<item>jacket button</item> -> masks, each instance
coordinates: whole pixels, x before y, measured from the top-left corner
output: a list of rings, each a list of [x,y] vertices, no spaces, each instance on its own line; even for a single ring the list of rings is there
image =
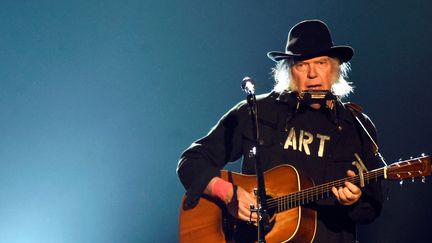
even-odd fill
[[[344,130],[342,129],[344,128],[340,125],[338,125],[337,129],[340,131]]]

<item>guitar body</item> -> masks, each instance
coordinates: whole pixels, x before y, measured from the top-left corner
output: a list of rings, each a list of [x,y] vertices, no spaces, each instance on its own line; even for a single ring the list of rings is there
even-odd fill
[[[179,228],[179,241],[183,243],[198,242],[212,243],[221,242],[254,242],[257,238],[257,228],[242,221],[233,218],[226,210],[225,206],[222,201],[218,201],[209,197],[203,196],[196,207],[189,209],[183,207],[185,198],[183,198],[180,211]],[[303,207],[297,207],[279,212],[270,212],[270,217],[271,229],[266,234],[265,238],[267,243],[278,242],[294,242],[299,243],[308,242],[312,242],[315,235],[316,227],[316,212],[310,209]],[[309,179],[302,177],[295,168],[289,165],[282,165],[269,170],[264,173],[265,179],[266,193],[268,197],[276,197],[286,195],[313,186],[313,182]],[[243,175],[235,172],[221,171],[222,178],[251,192],[256,188],[256,177],[253,175]]]
[[[317,215],[315,211],[305,207],[299,206],[330,196],[332,187],[341,187],[348,181],[356,185],[360,186],[380,178],[391,180],[413,179],[417,177],[422,177],[422,181],[432,173],[431,160],[429,156],[424,155],[420,157],[398,162],[381,168],[366,172],[362,172],[358,175],[341,179],[315,186],[311,180],[300,175],[296,169],[289,165],[281,165],[265,172],[266,200],[270,218],[270,228],[265,234],[265,240],[270,243],[280,242],[311,243],[315,236]],[[185,208],[183,199],[180,211],[179,226],[179,241],[183,243],[198,242],[210,243],[227,242],[255,242],[257,238],[257,227],[232,217],[227,211],[224,202],[209,197],[203,196],[194,208]],[[256,177],[252,175],[244,175],[232,172],[222,171],[220,176],[226,180],[245,189],[246,191],[253,192],[256,187]]]

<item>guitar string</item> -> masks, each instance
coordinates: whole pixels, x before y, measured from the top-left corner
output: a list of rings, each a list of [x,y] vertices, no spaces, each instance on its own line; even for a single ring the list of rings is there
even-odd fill
[[[355,176],[357,177],[350,178],[346,178],[324,184],[316,187],[308,188],[302,191],[297,192],[283,196],[267,200],[270,204],[273,202],[281,203],[279,202],[284,201],[292,201],[290,202],[297,201],[298,199],[302,199],[308,201],[314,201],[316,197],[318,200],[320,194],[322,195],[329,191],[330,188],[334,186],[341,186],[346,180],[356,183],[360,181],[360,176]],[[372,173],[367,175],[366,176],[366,180],[370,181],[370,179],[379,177],[378,173]],[[312,196],[311,198],[308,196]]]
[[[308,188],[307,189],[276,198],[274,200],[270,199],[267,200],[272,207],[277,207],[283,206],[283,208],[287,208],[286,203],[289,203],[288,206],[289,208],[291,203],[295,206],[300,205],[307,203],[312,202],[319,199],[319,194],[321,194],[321,198],[324,198],[324,193],[327,193],[328,198],[330,188],[333,186],[342,186],[345,181],[350,181],[358,185],[360,181],[360,176],[356,176],[350,178],[350,177],[331,182],[329,182],[319,186]],[[364,178],[369,185],[370,180],[373,179],[377,180],[378,178],[383,176],[385,167],[365,173]],[[395,167],[399,167],[403,164],[409,163],[410,166],[412,171],[424,171],[424,168],[413,169],[413,164],[409,162],[411,162],[416,160],[422,163],[422,160],[417,158],[418,159],[408,161],[404,161],[397,163],[398,165],[387,166],[388,171]],[[416,166],[420,163],[415,163]],[[407,173],[406,171],[403,173]],[[277,205],[273,204],[276,203]],[[392,172],[395,173],[395,171]]]
[[[338,187],[343,185],[345,181],[349,181],[355,184],[360,184],[360,177],[358,174],[357,176],[344,178],[336,181],[330,182],[317,186],[315,186],[283,196],[267,199],[267,205],[271,208],[277,208],[279,212],[302,205],[306,203],[312,202],[319,199],[321,193],[321,198],[323,198],[326,193],[328,198],[330,194],[330,189],[334,186]],[[384,175],[385,169],[387,169],[387,174],[392,168],[397,167],[400,169],[401,164],[408,164],[412,167],[413,166],[412,162],[417,161],[423,164],[423,158],[418,158],[399,162],[389,166],[373,170],[364,174],[364,180],[369,184],[371,179],[377,180]],[[424,167],[417,169],[412,168],[412,171],[420,172],[424,171]],[[406,171],[403,173],[407,173]]]
[[[359,176],[351,178],[347,178],[324,184],[320,186],[312,188],[305,189],[305,190],[280,197],[268,200],[268,205],[271,209],[277,206],[279,210],[285,210],[289,208],[295,207],[302,204],[312,202],[319,199],[321,193],[321,198],[324,198],[324,194],[329,195],[329,190],[334,186],[341,186],[347,180],[357,184],[360,180]],[[377,178],[376,172],[375,175],[369,175],[365,178],[369,184],[370,178]]]
[[[308,188],[304,190],[296,192],[286,195],[274,198],[267,199],[267,206],[272,208],[276,207],[281,208],[285,210],[292,207],[306,203],[312,202],[319,199],[321,194],[321,198],[324,198],[324,194],[330,195],[329,190],[334,186],[338,187],[343,185],[347,181],[357,184],[360,182],[360,176],[357,176],[349,178],[346,178],[326,183],[316,187]],[[364,179],[369,183],[371,179],[377,179],[383,175],[383,169],[378,169],[365,174]]]

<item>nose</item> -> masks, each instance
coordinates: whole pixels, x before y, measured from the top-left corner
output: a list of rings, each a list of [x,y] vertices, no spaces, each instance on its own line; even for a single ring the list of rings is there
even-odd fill
[[[317,77],[317,75],[316,68],[314,64],[310,64],[308,68],[308,71],[307,76],[309,79],[313,79]]]

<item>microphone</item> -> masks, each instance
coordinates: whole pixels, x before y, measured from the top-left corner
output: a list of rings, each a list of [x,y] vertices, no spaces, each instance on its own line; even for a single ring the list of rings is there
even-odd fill
[[[244,77],[241,83],[241,87],[245,93],[246,92],[249,95],[254,95],[255,93],[255,81],[249,77]]]

